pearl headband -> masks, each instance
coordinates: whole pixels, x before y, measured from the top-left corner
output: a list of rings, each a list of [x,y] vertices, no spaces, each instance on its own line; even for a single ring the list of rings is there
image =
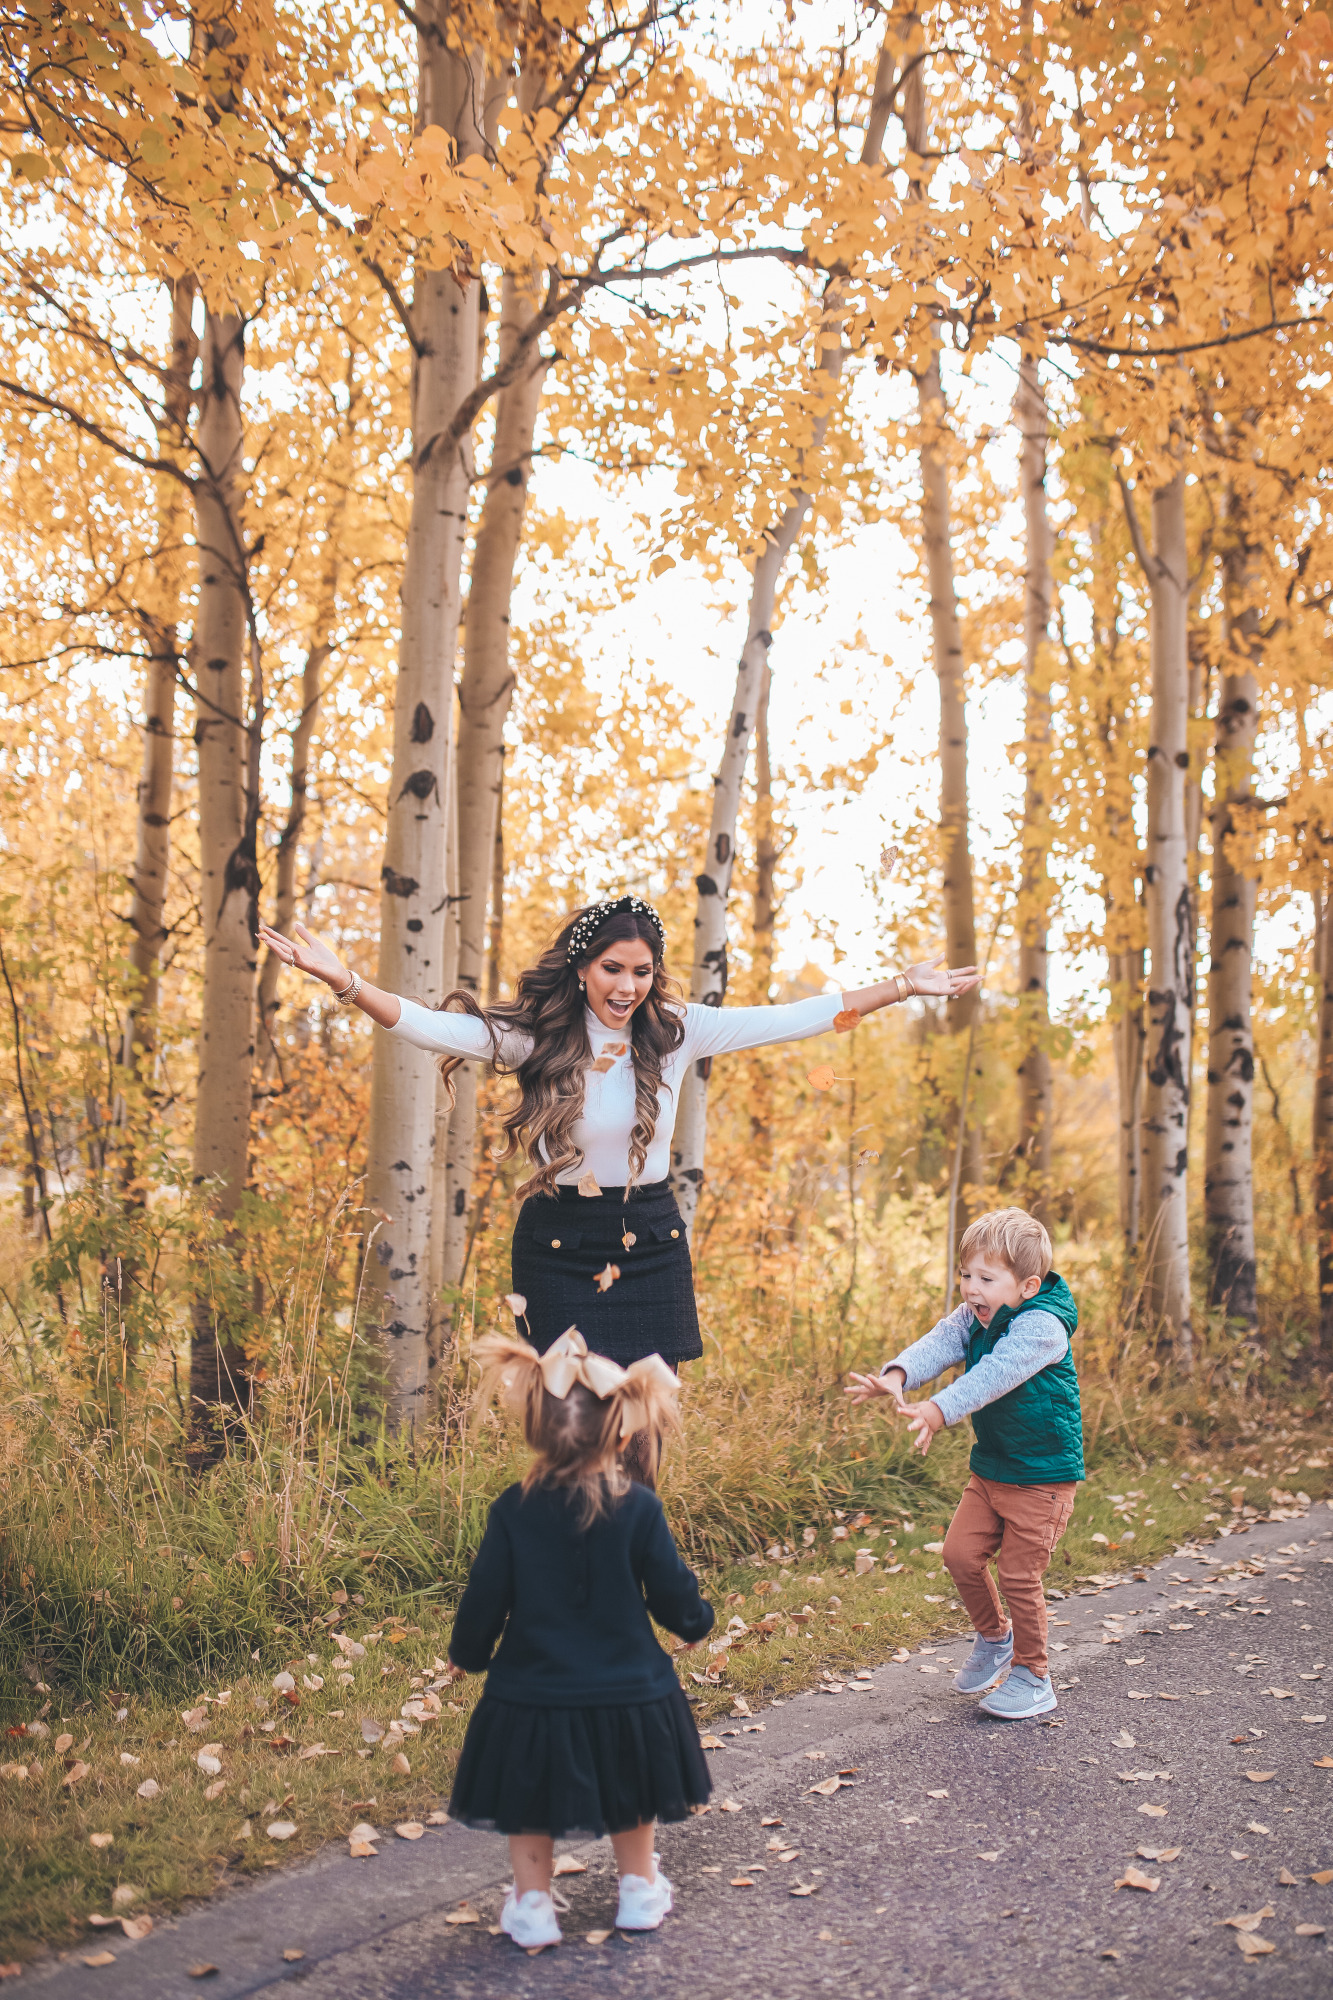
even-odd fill
[[[577,920],[571,933],[567,949],[567,960],[572,965],[583,955],[588,942],[609,916],[625,913],[645,916],[656,930],[661,946],[665,946],[665,932],[661,918],[653,907],[637,897],[625,896],[615,901],[595,905]]]

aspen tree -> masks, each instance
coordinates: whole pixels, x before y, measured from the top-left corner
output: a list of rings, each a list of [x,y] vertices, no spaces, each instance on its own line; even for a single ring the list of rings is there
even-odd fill
[[[1318,897],[1315,939],[1315,964],[1318,987],[1318,1030],[1311,1132],[1314,1175],[1314,1200],[1317,1234],[1318,1321],[1317,1350],[1325,1366],[1333,1366],[1333,911],[1326,878]]]
[[[704,868],[696,879],[697,898],[693,932],[689,996],[693,1005],[722,1006],[727,988],[727,901],[734,862],[741,789],[756,715],[768,681],[772,622],[781,571],[809,512],[812,495],[798,489],[767,537],[754,565],[745,644],[740,659],[727,736],[715,781]],[[672,1185],[688,1232],[692,1229],[704,1173],[707,1133],[707,1092],[712,1060],[702,1059],[681,1078],[672,1153]],[[841,288],[834,280],[826,289],[820,321],[819,408],[812,429],[809,457],[817,465],[844,361]],[[889,23],[878,58],[860,159],[863,166],[878,167],[892,101],[897,64]]]
[[[1020,1024],[1023,1041],[1020,1065],[1019,1148],[1024,1162],[1027,1206],[1045,1220],[1051,1192],[1053,1087],[1051,1058],[1046,1037],[1049,1026],[1048,874],[1049,812],[1047,796],[1051,727],[1051,700],[1044,656],[1051,616],[1051,563],[1053,542],[1046,497],[1046,466],[1049,419],[1038,376],[1036,355],[1022,356],[1016,412],[1022,440],[1020,466],[1025,525],[1024,615],[1025,777],[1018,915]]]
[[[377,980],[382,987],[429,1003],[443,998],[449,827],[453,809],[452,721],[454,660],[460,615],[460,584],[470,467],[464,441],[441,446],[476,378],[479,285],[433,265],[423,253],[416,265],[409,321],[412,346],[413,487],[402,593],[402,624],[393,713],[393,747],[380,900],[381,922]],[[430,1383],[432,1308],[430,1234],[436,1122],[434,1091],[423,1086],[421,1055],[391,1036],[379,1034],[373,1045],[367,1200],[379,1223],[366,1275],[384,1327],[390,1417],[397,1426],[410,1425],[426,1412]],[[482,59],[458,41],[463,22],[445,0],[433,0],[417,13],[417,133],[436,127],[450,138],[462,163],[481,154]]]
[[[951,540],[946,408],[940,369],[940,343],[936,323],[929,321],[925,355],[914,367],[917,392],[923,543],[929,599],[933,667],[939,690],[939,718],[941,899],[948,964],[977,963],[968,789],[968,753],[965,669]],[[908,152],[920,161],[930,147],[923,65],[919,60],[906,76],[903,94],[903,125]],[[964,1221],[969,1190],[978,1190],[982,1181],[981,1124],[974,1114],[958,1136],[962,1146],[961,1181]],[[978,989],[949,1004],[948,1026],[960,1066],[965,1062],[981,1000]],[[925,186],[913,177],[913,203],[924,206]],[[960,1119],[965,1096],[960,1075],[958,1102]]]
[[[1247,534],[1242,503],[1233,488],[1228,511],[1229,538],[1223,554],[1226,647],[1218,692],[1212,820],[1210,959],[1207,996],[1209,1030],[1204,1195],[1211,1303],[1224,1305],[1231,1316],[1254,1323],[1257,1316],[1252,1147],[1254,1052],[1251,1012],[1252,962],[1257,883],[1244,869],[1234,811],[1253,799],[1252,781],[1258,706],[1256,664],[1261,646],[1259,609],[1254,599],[1257,552]]]
[[[159,478],[158,543],[150,570],[150,589],[138,611],[146,655],[142,763],[136,798],[136,847],[131,879],[129,959],[135,978],[124,1022],[121,1062],[131,1070],[156,1046],[159,963],[166,936],[164,917],[171,858],[171,807],[174,765],[176,684],[180,668],[185,524],[189,517],[189,493],[182,479]],[[195,294],[193,279],[183,276],[170,281],[170,357],[163,372],[162,415],[157,427],[158,459],[179,463],[190,428],[192,375],[198,344],[192,325]]]
[[[1195,984],[1192,905],[1186,823],[1190,680],[1188,637],[1189,582],[1184,471],[1179,470],[1152,494],[1152,547],[1145,544],[1131,493],[1123,486],[1127,519],[1150,599],[1152,705],[1147,770],[1147,853],[1145,899],[1149,959],[1143,1152],[1144,1303],[1173,1344],[1178,1368],[1189,1373],[1193,1363],[1187,1198],[1191,1042]]]

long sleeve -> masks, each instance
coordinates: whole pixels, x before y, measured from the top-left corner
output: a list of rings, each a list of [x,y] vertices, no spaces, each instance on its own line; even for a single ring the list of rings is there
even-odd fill
[[[683,1067],[691,1061],[729,1052],[808,1038],[829,1030],[843,1006],[842,996],[836,993],[776,1006],[710,1008],[691,1004],[686,1009],[685,1041],[678,1059]]]
[[[913,1389],[934,1380],[949,1367],[957,1365],[966,1359],[968,1332],[973,1316],[970,1307],[961,1304],[928,1333],[880,1367],[881,1377],[894,1368],[904,1371],[906,1389]]]
[[[712,1606],[702,1599],[695,1574],[680,1557],[659,1502],[637,1564],[648,1609],[657,1623],[689,1644],[701,1639],[711,1630],[715,1619]]]
[[[508,1536],[493,1509],[455,1616],[448,1649],[449,1659],[469,1673],[486,1671],[514,1601],[513,1559]]]
[[[1065,1356],[1070,1338],[1064,1323],[1052,1313],[1029,1310],[1017,1316],[992,1350],[962,1376],[933,1397],[949,1426],[995,1401]]]
[[[420,1049],[480,1061],[489,1061],[494,1053],[491,1036],[484,1022],[468,1014],[428,1008],[410,999],[400,997],[400,1019],[394,1026],[384,1031]],[[500,1055],[510,1065],[523,1061],[532,1046],[526,1035],[507,1033],[500,1036]]]

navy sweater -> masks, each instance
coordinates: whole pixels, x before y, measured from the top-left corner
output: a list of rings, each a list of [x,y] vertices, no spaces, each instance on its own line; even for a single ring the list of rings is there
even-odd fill
[[[649,1615],[688,1643],[701,1639],[713,1627],[714,1611],[700,1596],[696,1577],[677,1552],[658,1495],[638,1483],[587,1528],[579,1526],[579,1500],[565,1488],[537,1485],[525,1496],[517,1483],[497,1497],[455,1618],[449,1646],[449,1659],[469,1673],[488,1671],[487,1694],[507,1701],[549,1707],[640,1704],[661,1699],[678,1687],[674,1666],[654,1635]]]

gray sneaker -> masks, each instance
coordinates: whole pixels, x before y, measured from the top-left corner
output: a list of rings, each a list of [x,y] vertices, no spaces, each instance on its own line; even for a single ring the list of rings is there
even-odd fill
[[[1055,1709],[1058,1704],[1050,1677],[1039,1678],[1023,1665],[1013,1665],[1005,1682],[987,1695],[978,1705],[979,1711],[1001,1719],[1011,1720],[1035,1717]]]
[[[993,1687],[1011,1664],[1013,1656],[1013,1640],[1011,1631],[1006,1637],[992,1641],[977,1634],[972,1650],[955,1678],[954,1684],[959,1693],[976,1694]]]

